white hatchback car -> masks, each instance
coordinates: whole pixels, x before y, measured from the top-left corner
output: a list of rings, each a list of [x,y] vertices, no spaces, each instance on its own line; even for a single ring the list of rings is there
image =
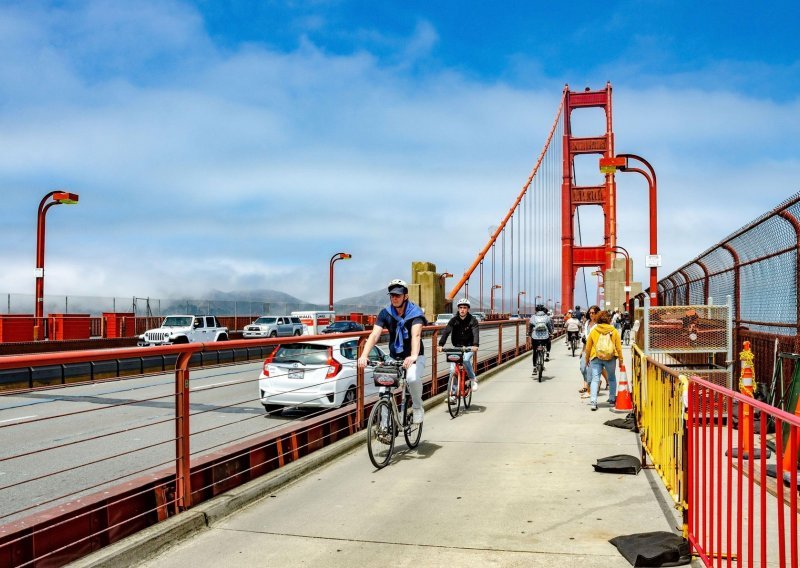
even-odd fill
[[[333,338],[322,340],[281,344],[265,361],[258,381],[261,402],[267,412],[275,413],[285,407],[307,407],[336,408],[356,401],[356,391],[358,338]],[[372,376],[372,368],[368,365],[364,370],[365,397],[377,392]],[[382,362],[389,356],[376,345],[369,353],[369,361]]]
[[[447,325],[452,318],[454,314],[448,313],[441,313],[443,314],[438,314],[436,319],[433,325]]]

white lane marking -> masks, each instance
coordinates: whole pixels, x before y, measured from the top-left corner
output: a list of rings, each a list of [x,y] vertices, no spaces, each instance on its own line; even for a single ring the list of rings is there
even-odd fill
[[[191,387],[190,391],[195,391],[204,390],[215,387],[220,386],[242,382],[238,380],[232,380],[234,381],[229,381],[211,384],[212,385],[208,385],[192,388]]]
[[[32,416],[27,416],[9,419],[4,420],[0,420],[0,423],[8,422],[25,420],[38,417],[36,416],[38,415],[30,415]]]

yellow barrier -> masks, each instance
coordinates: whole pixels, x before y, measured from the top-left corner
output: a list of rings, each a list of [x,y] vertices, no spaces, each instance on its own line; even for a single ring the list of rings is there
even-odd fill
[[[634,411],[642,442],[642,464],[645,465],[647,454],[675,503],[677,509],[683,511],[685,516],[687,505],[687,472],[688,460],[684,402],[684,394],[687,383],[686,378],[646,357],[635,344],[632,348],[632,378]]]

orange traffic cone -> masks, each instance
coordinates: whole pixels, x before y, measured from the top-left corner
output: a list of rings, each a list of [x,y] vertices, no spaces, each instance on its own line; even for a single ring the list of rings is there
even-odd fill
[[[629,411],[633,409],[632,401],[630,393],[628,389],[628,383],[624,363],[621,359],[620,361],[620,367],[619,378],[617,388],[615,410],[625,411]]]
[[[761,459],[762,449],[753,447],[754,419],[754,411],[751,405],[746,403],[742,403],[742,418],[739,425],[742,438],[742,448],[732,448],[731,456],[738,457],[740,451],[743,459]],[[739,386],[740,393],[752,399],[756,388],[754,372],[754,355],[751,350],[751,345],[749,341],[743,341],[743,349],[739,355],[741,362],[741,370]],[[771,456],[770,450],[766,447],[764,451],[766,459]]]

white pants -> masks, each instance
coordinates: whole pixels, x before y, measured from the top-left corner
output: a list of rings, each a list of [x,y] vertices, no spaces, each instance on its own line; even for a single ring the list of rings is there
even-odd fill
[[[417,358],[416,363],[411,365],[406,371],[406,379],[412,400],[412,405],[414,409],[421,409],[423,405],[422,395],[423,391],[423,378],[425,367],[425,356],[420,354]]]

